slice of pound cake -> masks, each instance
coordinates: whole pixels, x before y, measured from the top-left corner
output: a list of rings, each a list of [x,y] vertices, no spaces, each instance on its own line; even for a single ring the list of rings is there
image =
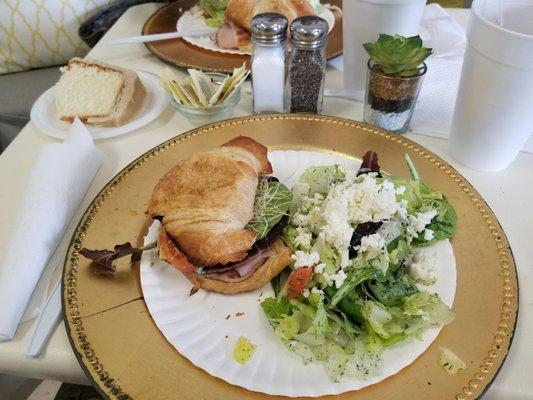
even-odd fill
[[[55,106],[58,117],[62,120],[72,122],[76,116],[85,123],[118,126],[127,123],[134,117],[141,107],[146,95],[145,89],[135,71],[124,69],[94,60],[85,60],[78,58],[72,58],[67,66],[62,69],[62,76],[56,85],[55,96]]]

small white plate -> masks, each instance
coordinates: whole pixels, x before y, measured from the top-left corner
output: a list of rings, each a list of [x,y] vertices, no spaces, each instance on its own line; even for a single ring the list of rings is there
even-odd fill
[[[123,125],[116,127],[109,127],[87,124],[86,126],[92,135],[93,139],[106,139],[121,135],[135,130],[151,122],[159,116],[169,103],[169,97],[164,88],[160,85],[158,76],[149,72],[143,71],[137,71],[140,79],[145,88],[147,93],[142,106],[135,117],[129,122]],[[33,123],[38,129],[47,135],[57,139],[65,139],[72,124],[61,120],[57,117],[55,109],[55,85],[42,94],[34,104],[31,110],[30,116]]]

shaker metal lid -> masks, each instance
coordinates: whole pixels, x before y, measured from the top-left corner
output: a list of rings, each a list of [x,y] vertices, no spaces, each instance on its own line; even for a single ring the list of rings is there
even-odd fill
[[[329,26],[326,20],[317,16],[305,16],[294,19],[290,27],[291,41],[294,46],[303,49],[315,49],[321,47],[325,44],[329,30]]]
[[[280,43],[284,41],[286,37],[286,33],[288,25],[288,21],[286,17],[277,13],[262,13],[252,17],[251,24],[252,40],[257,43],[270,44]]]

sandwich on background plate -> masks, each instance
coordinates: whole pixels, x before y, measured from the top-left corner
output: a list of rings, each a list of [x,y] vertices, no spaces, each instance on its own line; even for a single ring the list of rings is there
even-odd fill
[[[284,15],[288,19],[289,24],[295,19],[303,16],[316,15],[315,3],[320,4],[316,1],[302,0],[201,0],[200,5],[204,13],[207,18],[206,23],[210,26],[220,28],[216,34],[215,39],[218,46],[225,49],[238,49],[242,51],[249,51],[251,46],[250,25],[251,19],[256,15],[261,13],[272,12]]]
[[[290,251],[280,238],[287,221],[287,211],[292,198],[291,192],[275,178],[267,176],[273,172],[268,158],[266,147],[248,137],[240,136],[211,151],[202,152],[180,162],[163,176],[155,187],[147,212],[153,218],[161,221],[158,244],[160,257],[180,271],[198,288],[229,294],[258,289],[267,283],[292,262]]]

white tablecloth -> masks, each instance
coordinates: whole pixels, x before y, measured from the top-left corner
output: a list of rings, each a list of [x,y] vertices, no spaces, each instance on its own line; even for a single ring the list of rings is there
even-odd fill
[[[529,339],[533,328],[533,228],[533,213],[531,209],[533,202],[533,154],[521,153],[507,170],[497,173],[480,173],[460,166],[451,161],[447,147],[447,141],[410,132],[407,137],[425,146],[449,162],[472,183],[486,200],[499,219],[510,241],[517,264],[520,282],[520,314],[513,345],[507,360],[500,373],[484,398],[488,400],[533,399],[533,382],[530,371],[533,367],[533,341]],[[35,321],[31,321],[21,325],[13,341],[0,344],[0,372],[39,378],[46,378],[81,383],[88,383],[71,350],[63,325],[57,329],[45,353],[37,359],[30,359],[24,355]],[[169,106],[158,119],[139,131],[116,138],[98,141],[97,145],[106,153],[104,162],[79,210],[81,213],[107,181],[132,160],[156,145],[194,127]],[[53,140],[34,129],[30,122],[0,157],[0,179],[3,188],[0,193],[0,255],[5,248],[19,201],[26,185],[30,169],[39,148]],[[166,65],[154,56],[142,44],[119,47],[108,47],[101,42],[90,52],[90,57],[131,68],[137,68],[160,74]],[[139,34],[144,21],[161,5],[146,4],[130,8],[107,34],[106,38],[117,37]],[[327,98],[325,102],[325,114],[356,119],[361,119],[363,105],[346,100]],[[233,116],[241,116],[251,114],[251,99],[249,90],[245,90],[243,98]],[[327,88],[340,88],[342,84],[342,72],[329,68],[326,84]],[[468,10],[451,10],[450,14],[464,27],[468,16]]]

